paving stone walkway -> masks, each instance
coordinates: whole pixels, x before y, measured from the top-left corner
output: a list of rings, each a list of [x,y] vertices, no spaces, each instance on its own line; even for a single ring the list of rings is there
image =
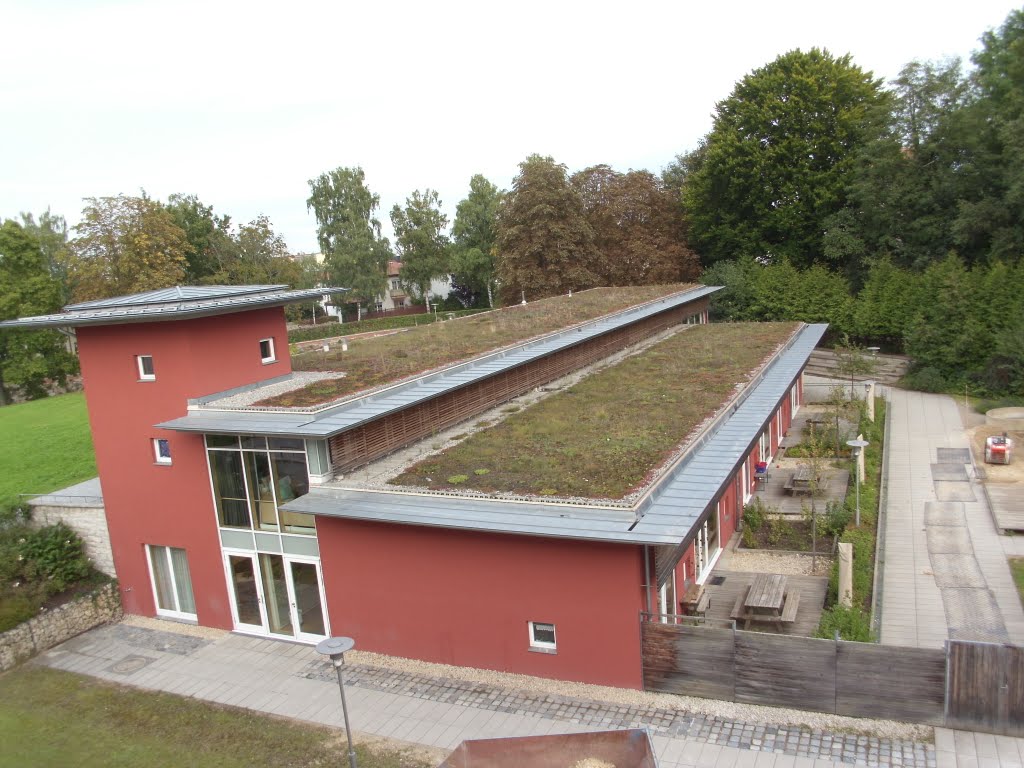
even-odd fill
[[[392,670],[366,664],[346,663],[345,680],[354,731],[451,750],[464,739],[646,727],[652,735],[662,768],[689,766],[705,768],[733,768],[747,764],[761,768],[826,768],[836,763],[873,767],[941,768],[935,745],[925,741],[906,741],[853,732],[818,730],[801,726],[770,725],[659,707],[628,706],[551,694],[540,694],[479,683]],[[341,725],[334,668],[308,646],[223,633],[214,639],[184,636],[174,632],[121,624],[97,628],[40,656],[38,663],[110,680],[332,725]]]
[[[888,389],[890,418],[885,477],[886,495],[882,537],[880,640],[883,644],[942,648],[947,639],[1024,644],[1024,613],[1008,567],[1000,534],[994,526],[971,456],[969,440],[956,405],[950,397]]]

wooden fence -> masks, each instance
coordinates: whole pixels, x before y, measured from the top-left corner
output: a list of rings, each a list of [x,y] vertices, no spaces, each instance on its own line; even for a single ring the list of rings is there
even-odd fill
[[[697,696],[744,703],[796,708],[848,716],[890,719],[1020,736],[1024,734],[1024,647],[948,640],[945,649],[923,649],[751,632],[682,623],[660,623],[660,618],[683,622],[682,618],[644,615],[642,623],[642,658],[645,690]]]

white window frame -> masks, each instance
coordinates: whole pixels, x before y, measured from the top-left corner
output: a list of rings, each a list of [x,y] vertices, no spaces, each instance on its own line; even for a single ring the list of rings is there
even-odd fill
[[[549,622],[529,621],[528,626],[530,646],[529,650],[538,652],[551,653],[557,653],[557,641],[556,624]],[[536,637],[536,629],[542,629],[546,630],[550,627],[550,631],[555,638],[554,641],[541,640]]]
[[[156,381],[155,369],[152,355],[137,355],[136,359],[139,381]],[[148,374],[145,370],[144,360],[148,360],[150,371]]]
[[[155,610],[157,615],[177,619],[181,619],[192,622],[197,622],[197,613],[190,613],[180,610],[180,597],[174,577],[174,566],[171,554],[171,549],[184,549],[161,545],[154,545],[146,544],[146,561],[149,572]],[[172,594],[176,608],[171,609],[160,608],[156,582],[156,575],[153,570],[153,557],[156,549],[163,550],[167,562],[167,566],[171,574]],[[189,573],[189,585],[192,590],[194,602],[196,596],[191,584],[191,573]]]
[[[267,364],[276,362],[276,356],[275,343],[273,337],[260,339],[259,345],[261,360],[262,364]],[[265,342],[269,348],[269,355],[263,355],[263,346]]]
[[[153,438],[152,441],[155,463],[162,465],[172,465],[172,458],[170,450],[169,438]],[[168,456],[161,456],[160,443],[166,443]]]
[[[748,455],[742,462],[741,476],[742,492],[742,501],[745,505],[752,497],[751,488],[750,465],[750,456]]]

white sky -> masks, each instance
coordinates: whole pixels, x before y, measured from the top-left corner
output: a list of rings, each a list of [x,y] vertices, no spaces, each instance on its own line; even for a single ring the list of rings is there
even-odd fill
[[[889,81],[907,61],[957,55],[967,60],[983,31],[1000,26],[1015,4],[993,0],[936,3],[863,1],[857,4],[811,1],[689,3],[636,0],[625,2],[397,2],[292,0],[288,2],[107,2],[88,0],[0,0],[3,44],[0,48],[0,218],[50,209],[77,224],[84,198],[146,191],[155,198],[189,192],[241,224],[265,212],[293,252],[317,250],[315,220],[305,209],[309,179],[338,166],[363,166],[370,189],[381,197],[380,220],[390,234],[389,210],[416,189],[437,188],[450,219],[473,174],[480,173],[507,189],[523,159],[531,153],[550,155],[573,171],[602,162],[621,170],[645,168],[657,172],[681,152],[691,150],[710,128],[713,108],[746,73],[794,48],[824,47]]]

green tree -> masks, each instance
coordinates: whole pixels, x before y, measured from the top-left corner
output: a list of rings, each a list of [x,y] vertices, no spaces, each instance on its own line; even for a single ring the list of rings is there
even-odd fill
[[[358,301],[372,301],[385,290],[387,262],[393,256],[387,239],[381,237],[381,224],[373,215],[379,206],[379,196],[370,192],[362,169],[340,167],[309,181],[311,194],[307,201],[307,209],[314,212],[318,228],[318,241],[331,282],[338,286],[351,289],[346,298]]]
[[[591,267],[595,259],[594,234],[584,215],[582,201],[578,192],[569,182],[566,167],[550,158],[534,154],[521,163],[511,190],[501,203],[496,222],[497,270],[504,303],[516,303],[522,295],[531,300],[597,286],[600,280]]]
[[[38,223],[32,213],[21,213],[21,223],[26,232],[37,239],[51,275],[58,280],[61,290],[61,305],[69,301],[67,266],[68,228],[64,217],[52,214],[48,209],[39,216]]]
[[[222,251],[221,266],[208,278],[215,284],[250,285],[263,284],[283,284],[294,286],[303,278],[302,266],[290,258],[285,240],[275,233],[268,217],[262,214],[250,223],[239,227],[237,233],[229,236],[231,246]]]
[[[450,272],[450,240],[444,231],[448,224],[448,219],[440,210],[441,203],[437,192],[428,188],[423,192],[416,190],[408,197],[404,208],[394,204],[390,215],[395,235],[395,244],[402,263],[401,276],[403,284],[410,288],[413,297],[426,302],[432,279],[446,277]]]
[[[711,295],[710,310],[712,319],[718,321],[738,322],[754,320],[753,307],[757,290],[756,284],[762,268],[753,258],[747,258],[715,262],[702,273],[700,280],[702,284],[710,286],[721,286],[720,290]]]
[[[717,105],[715,120],[698,167],[686,176],[684,201],[689,220],[691,241],[706,264],[739,256],[790,258],[796,266],[807,266],[822,258],[824,222],[844,206],[846,185],[856,151],[877,130],[871,119],[887,98],[876,79],[853,64],[849,56],[836,58],[826,51],[814,49],[807,52],[793,50],[743,78],[729,97]]]
[[[54,312],[62,307],[62,290],[59,280],[52,275],[41,243],[26,229],[14,221],[6,220],[0,228],[0,320]],[[9,404],[12,387],[18,389],[27,398],[45,397],[44,383],[49,379],[64,383],[66,377],[77,370],[76,360],[67,350],[62,336],[55,330],[0,329],[0,405]]]
[[[189,247],[186,257],[187,261],[185,280],[189,285],[216,282],[214,275],[225,268],[237,255],[230,233],[230,217],[226,215],[218,216],[214,214],[212,206],[205,205],[194,195],[171,194],[166,207],[177,225],[184,231]]]
[[[998,31],[988,31],[982,38],[982,47],[972,58],[976,66],[972,76],[973,100],[959,115],[963,140],[957,173],[962,185],[956,220],[953,224],[954,242],[958,251],[968,264],[997,259],[1017,260],[1024,251],[1024,104],[1024,10],[1014,10]]]
[[[592,267],[601,285],[616,286],[669,283],[696,278],[699,272],[697,258],[687,246],[677,198],[657,177],[646,171],[617,172],[606,165],[597,165],[576,173],[570,179],[582,198],[585,216],[595,235],[594,242],[597,256]]]
[[[894,344],[901,344],[921,299],[917,286],[917,276],[909,270],[895,266],[889,259],[884,257],[871,261],[865,283],[857,296],[852,323],[852,332],[855,336],[879,341],[886,340]]]
[[[467,290],[475,300],[477,296],[486,295],[488,306],[494,307],[495,273],[495,223],[498,209],[504,194],[483,176],[478,174],[471,177],[469,195],[458,204],[452,230],[451,267],[453,282]]]
[[[70,244],[69,276],[72,296],[76,301],[97,299],[173,286],[184,281],[189,245],[185,234],[165,208],[143,194],[139,197],[118,196],[86,199],[87,205],[83,210],[81,223],[74,228],[77,236]]]

